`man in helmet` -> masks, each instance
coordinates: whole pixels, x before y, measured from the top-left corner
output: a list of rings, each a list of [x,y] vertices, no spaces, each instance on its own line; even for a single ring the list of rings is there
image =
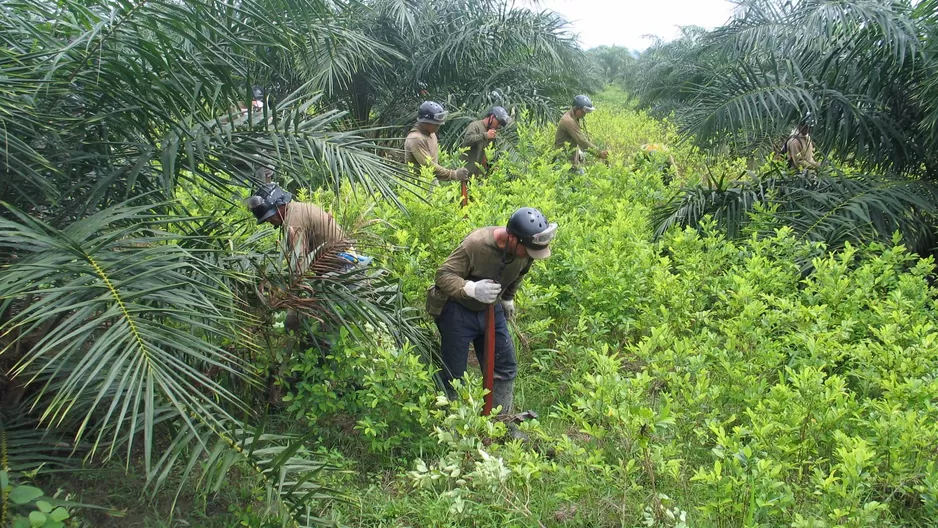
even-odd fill
[[[484,174],[488,169],[488,161],[486,157],[485,150],[496,137],[497,130],[509,124],[510,118],[507,111],[502,106],[494,106],[488,112],[484,118],[470,123],[465,130],[461,147],[469,149],[462,154],[461,159],[466,165],[470,176]]]
[[[246,200],[246,204],[257,219],[258,224],[267,223],[283,229],[285,237],[285,254],[290,262],[291,270],[297,274],[305,274],[310,266],[310,260],[324,251],[339,249],[338,245],[343,244],[345,240],[345,233],[330,214],[314,204],[297,202],[292,202],[292,195],[282,189],[275,183],[268,183],[260,186],[254,194]]]
[[[605,159],[609,153],[605,150],[601,150],[588,139],[580,124],[585,115],[595,110],[588,96],[578,95],[574,99],[571,109],[563,115],[559,122],[555,137],[555,148],[559,148],[568,153],[572,166],[577,167],[581,164],[584,151],[591,151],[597,154],[601,159]]]
[[[307,273],[310,267],[326,253],[331,253],[341,262],[348,261],[348,266],[354,265],[351,259],[358,259],[348,248],[348,242],[342,229],[330,214],[314,204],[292,201],[292,195],[281,188],[275,183],[264,183],[244,202],[257,219],[258,224],[268,223],[284,230],[284,254],[288,261],[292,273],[299,275]],[[294,310],[288,310],[284,324],[285,329],[292,332],[299,337],[304,318]],[[282,390],[281,385],[270,383],[268,397],[271,403],[279,403]],[[284,357],[274,377],[278,379],[284,379],[289,361],[289,357]],[[312,347],[309,335],[300,340],[301,346],[308,348]],[[330,254],[330,268],[337,264]]]
[[[513,383],[517,369],[513,342],[508,330],[506,318],[513,317],[515,309],[513,301],[516,291],[535,259],[546,259],[551,253],[549,246],[556,234],[557,224],[548,222],[542,213],[535,208],[523,207],[512,214],[505,227],[482,227],[471,232],[437,270],[434,286],[428,291],[427,310],[434,317],[441,336],[441,359],[443,366],[442,374],[449,398],[455,397],[451,387],[452,380],[463,377],[467,366],[469,344],[473,343],[479,363],[483,363],[486,310],[489,305],[495,304],[495,344],[493,405],[502,407],[502,414],[511,414],[513,399]]]
[[[447,113],[440,104],[432,101],[425,101],[419,106],[417,121],[406,138],[404,146],[405,163],[414,165],[418,169],[425,165],[431,166],[437,179],[441,181],[448,181],[455,180],[464,181],[468,179],[469,172],[466,168],[454,169],[448,169],[438,164],[438,142],[436,133],[440,125],[445,123]]]
[[[800,170],[807,169],[817,170],[821,165],[814,158],[814,147],[813,142],[810,136],[810,130],[814,123],[814,118],[810,110],[804,116],[797,126],[790,135],[786,143],[785,148],[789,167]]]

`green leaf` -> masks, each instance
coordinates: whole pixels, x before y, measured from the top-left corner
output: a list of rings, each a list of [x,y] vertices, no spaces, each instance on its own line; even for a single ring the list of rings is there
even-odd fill
[[[30,486],[18,486],[12,490],[9,495],[9,500],[18,505],[26,504],[44,495],[43,490]]]
[[[46,523],[47,519],[46,515],[38,511],[34,511],[29,514],[29,520],[32,527],[42,527]]]
[[[50,518],[52,521],[59,522],[69,518],[70,516],[67,510],[62,507],[58,507],[50,513]]]
[[[46,501],[40,501],[42,500],[38,501],[37,500],[36,507],[43,513],[49,514],[52,510],[52,505]]]

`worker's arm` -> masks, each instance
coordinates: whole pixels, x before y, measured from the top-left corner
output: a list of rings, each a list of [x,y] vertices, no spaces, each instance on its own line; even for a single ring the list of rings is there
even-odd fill
[[[309,257],[306,253],[306,235],[303,230],[292,227],[285,226],[286,236],[285,244],[286,242],[285,252],[290,269],[295,275],[304,275],[308,268],[308,261]]]
[[[470,258],[463,244],[460,244],[443,263],[438,270],[436,274],[435,281],[436,286],[452,299],[457,300],[466,300],[468,297],[464,290],[470,271]]]
[[[561,124],[579,148],[585,151],[590,150],[597,152],[599,151],[598,147],[591,142],[589,140],[586,135],[575,122],[564,120]]]
[[[523,268],[517,278],[510,284],[506,287],[502,295],[502,299],[506,301],[512,301],[521,282],[530,269],[533,262],[532,260]]]
[[[427,165],[432,167],[435,175],[440,181],[448,181],[457,179],[456,170],[444,168],[434,160],[429,148],[427,140],[420,138],[410,138],[411,146],[411,152],[415,160],[419,166]]]

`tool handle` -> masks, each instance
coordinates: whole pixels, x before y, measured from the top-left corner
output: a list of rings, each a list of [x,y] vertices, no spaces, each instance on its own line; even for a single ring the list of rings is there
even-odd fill
[[[467,182],[463,181],[461,183],[462,205],[464,207],[468,205],[468,193]]]
[[[486,317],[485,338],[484,362],[483,385],[488,392],[485,396],[482,415],[486,416],[490,415],[493,405],[494,373],[495,339],[495,305],[488,305]]]

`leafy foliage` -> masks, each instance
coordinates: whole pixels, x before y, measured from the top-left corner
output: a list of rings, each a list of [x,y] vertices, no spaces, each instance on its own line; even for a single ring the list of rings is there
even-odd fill
[[[763,176],[736,182],[721,181],[714,185],[699,185],[686,188],[655,210],[653,219],[656,238],[673,226],[701,228],[709,216],[731,239],[741,236],[756,210],[771,211],[775,220],[762,228],[771,229],[779,224],[791,227],[796,235],[804,240],[823,242],[829,248],[842,248],[845,243],[877,240],[887,243],[898,233],[903,242],[913,251],[928,255],[935,246],[934,233],[931,227],[938,201],[933,186],[928,183],[900,178],[880,178],[868,175],[846,174],[830,170],[820,174],[792,173],[777,168]]]
[[[692,31],[677,41],[656,46],[642,56],[632,70],[637,79],[631,83],[645,104],[664,114],[673,111],[684,130],[703,146],[730,144],[738,151],[769,150],[805,112],[810,111],[818,118],[816,140],[822,149],[840,157],[853,157],[868,169],[886,169],[904,173],[934,173],[933,121],[923,112],[934,98],[928,96],[936,63],[931,49],[935,30],[934,3],[923,2],[914,9],[909,1],[803,1],[747,0],[739,3],[736,19],[712,32]]]

